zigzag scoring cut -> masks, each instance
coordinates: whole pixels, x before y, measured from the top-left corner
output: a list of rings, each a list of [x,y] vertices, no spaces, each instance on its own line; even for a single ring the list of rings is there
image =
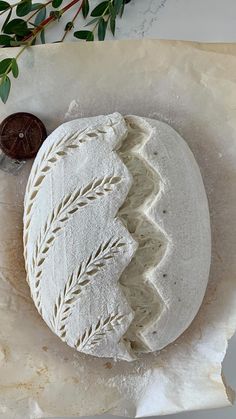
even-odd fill
[[[168,241],[165,235],[151,217],[146,214],[146,209],[154,206],[159,193],[161,181],[159,175],[148,163],[142,156],[142,150],[148,142],[152,134],[152,130],[148,131],[132,122],[127,119],[129,126],[129,132],[127,138],[118,152],[119,155],[133,176],[133,183],[126,200],[118,214],[138,244],[138,248],[130,264],[123,273],[120,280],[125,294],[135,314],[131,325],[125,335],[124,340],[136,354],[139,352],[148,352],[152,350],[149,345],[148,338],[143,339],[142,332],[149,324],[154,322],[158,319],[165,304],[157,290],[150,280],[152,274],[164,256],[166,251]]]

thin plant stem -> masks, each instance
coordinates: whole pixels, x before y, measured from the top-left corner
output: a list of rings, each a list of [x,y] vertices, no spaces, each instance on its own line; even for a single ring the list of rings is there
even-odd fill
[[[84,0],[82,0],[82,2],[74,16],[71,22],[73,24],[78,16],[83,6]],[[68,33],[70,32],[71,28],[67,28],[69,29],[65,30],[65,32],[60,42],[63,42],[65,39]]]
[[[37,34],[42,31],[43,28],[53,21],[57,20],[56,19],[55,16],[51,15],[40,23],[35,30],[32,31],[32,34],[31,34],[27,36],[23,39],[23,42],[29,39],[36,34]],[[72,0],[69,4],[60,10],[60,16],[61,16],[68,10],[81,0]]]

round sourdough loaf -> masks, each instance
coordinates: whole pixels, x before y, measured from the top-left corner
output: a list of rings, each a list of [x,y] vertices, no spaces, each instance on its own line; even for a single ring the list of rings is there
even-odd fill
[[[176,131],[163,122],[132,116],[122,117],[118,112],[111,115],[75,120],[61,125],[45,140],[34,162],[26,190],[24,217],[24,249],[27,274],[33,300],[39,312],[49,327],[66,343],[81,352],[101,357],[110,357],[131,361],[143,353],[159,350],[175,340],[190,324],[197,313],[203,299],[208,279],[211,254],[210,225],[207,199],[199,168],[188,146]]]

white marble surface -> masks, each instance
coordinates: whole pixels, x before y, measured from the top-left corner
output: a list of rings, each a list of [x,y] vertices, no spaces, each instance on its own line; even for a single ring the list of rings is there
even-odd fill
[[[236,41],[236,0],[132,0],[127,5],[122,19],[117,19],[117,27],[115,39],[155,38],[188,40],[214,42],[232,42]],[[50,34],[47,39],[52,40],[61,39],[61,31],[58,30],[59,25],[50,28]],[[84,24],[83,20],[79,18],[76,22],[75,27],[76,30],[81,30]],[[75,11],[71,10],[62,19],[63,24],[67,22]],[[75,40],[72,33],[67,37],[67,41]],[[91,4],[97,5],[98,0],[90,0]],[[108,30],[107,39],[114,39]]]
[[[117,37],[122,38],[142,38],[140,37],[171,39],[191,40],[213,42],[229,42],[236,41],[236,30],[234,30],[236,19],[236,0],[132,0],[126,8],[125,18],[121,20],[118,26]]]
[[[150,38],[175,39],[211,42],[236,42],[236,0],[132,0],[127,6],[123,19],[117,21],[117,30],[115,39]],[[236,405],[232,408],[221,409],[209,411],[189,412],[172,416],[166,416],[166,418],[187,419],[236,419]],[[236,389],[236,337],[234,337],[229,344],[229,349],[224,364],[224,373],[229,383]],[[60,39],[59,24],[51,28],[47,40],[53,40]],[[76,26],[76,30],[82,29],[83,23],[82,19],[78,19]],[[61,23],[68,21],[73,14],[68,13]],[[73,40],[72,34],[66,39],[69,41]],[[112,39],[112,35],[108,34],[108,39]],[[95,4],[99,1],[91,0]]]

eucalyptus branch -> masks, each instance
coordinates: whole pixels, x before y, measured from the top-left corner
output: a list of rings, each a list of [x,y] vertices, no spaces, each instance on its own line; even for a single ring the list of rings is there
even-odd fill
[[[82,2],[75,14],[70,22],[68,22],[65,28],[65,32],[60,42],[63,42],[65,39],[67,35],[72,29],[74,27],[74,23],[75,21],[82,9],[83,8],[84,0],[82,0]]]
[[[51,12],[50,16],[42,21],[32,32],[33,36],[36,35],[44,29],[48,24],[52,22],[60,19],[62,15],[77,3],[81,1],[82,0],[72,0],[69,4],[59,11]],[[32,35],[27,35],[23,40],[23,42],[31,38]]]
[[[95,40],[95,35],[96,29],[98,38],[101,41],[105,39],[108,23],[110,24],[110,29],[113,35],[115,34],[116,20],[118,16],[122,17],[125,6],[131,0],[108,0],[98,1],[98,4],[94,7],[90,14],[90,0],[71,0],[65,6],[61,8],[62,3],[67,0],[49,0],[44,3],[32,3],[32,0],[21,0],[11,5],[6,0],[0,0],[0,16],[7,12],[6,17],[1,29],[0,38],[0,44],[3,48],[8,47],[23,46],[15,57],[0,60],[0,98],[4,103],[7,101],[11,87],[11,83],[10,74],[16,79],[19,74],[18,59],[27,48],[35,44],[36,40],[41,40],[41,43],[45,43],[45,29],[53,22],[59,22],[61,17],[70,9],[79,3],[78,7],[71,21],[67,22],[60,42],[63,42],[70,31],[74,28],[74,24],[81,11],[85,20],[89,15],[92,19],[86,24],[82,30],[74,31],[74,36],[80,40],[91,41]],[[16,12],[16,18],[10,19],[14,8]],[[92,30],[87,30],[87,27],[93,25]]]
[[[108,6],[106,8],[102,14],[100,18],[95,25],[92,31],[94,33],[100,22],[100,19],[103,19],[106,15],[109,9],[113,3],[113,0],[109,0]],[[110,17],[110,15],[107,21],[108,23],[108,21]]]

